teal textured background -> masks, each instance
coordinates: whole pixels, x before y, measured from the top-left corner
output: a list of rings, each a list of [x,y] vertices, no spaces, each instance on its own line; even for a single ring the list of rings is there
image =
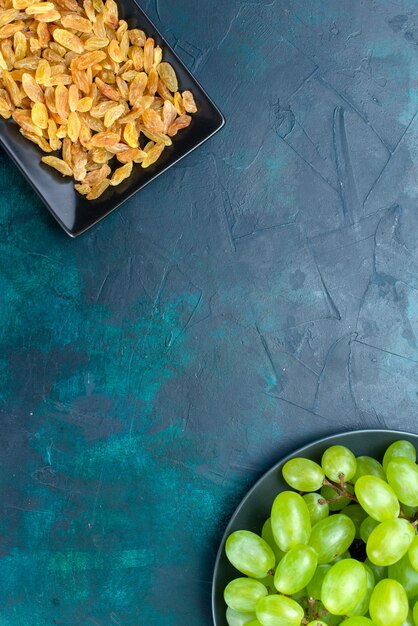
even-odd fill
[[[0,338],[1,411],[0,626],[113,626],[210,626],[211,574],[217,547],[228,518],[249,486],[274,462],[300,444],[337,431],[370,426],[416,430],[418,381],[417,88],[417,6],[411,1],[245,1],[211,2],[153,0],[142,5],[224,112],[228,123],[222,132],[88,233],[73,241],[63,234],[4,153],[0,153]]]

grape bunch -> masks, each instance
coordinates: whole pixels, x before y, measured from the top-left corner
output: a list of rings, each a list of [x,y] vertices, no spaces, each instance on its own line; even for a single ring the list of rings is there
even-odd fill
[[[295,458],[286,462],[282,470],[285,481],[295,491],[287,490],[279,493],[272,504],[271,514],[262,527],[261,535],[245,530],[234,531],[227,539],[225,547],[227,558],[242,575],[229,582],[224,591],[228,626],[404,626],[418,626],[418,469],[415,446],[405,440],[397,440],[388,447],[381,463],[369,456],[356,457],[346,446],[335,445],[325,450],[320,464],[305,458]]]

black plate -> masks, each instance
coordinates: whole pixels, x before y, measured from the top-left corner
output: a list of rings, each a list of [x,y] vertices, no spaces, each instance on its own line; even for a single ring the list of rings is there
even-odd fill
[[[384,430],[361,430],[335,435],[321,439],[301,448],[284,458],[267,472],[254,486],[248,493],[237,508],[227,527],[218,552],[214,570],[212,594],[212,606],[213,618],[215,626],[228,626],[225,616],[226,608],[223,598],[223,590],[230,580],[242,575],[229,563],[226,557],[224,548],[226,539],[232,532],[242,529],[250,530],[259,534],[264,522],[270,515],[271,506],[276,495],[281,491],[289,488],[282,478],[281,470],[286,461],[297,456],[303,456],[319,462],[325,449],[333,445],[344,445],[350,448],[356,456],[363,455],[375,456],[380,461],[388,445],[397,439],[406,439],[418,447],[418,435],[396,431]]]
[[[0,140],[1,144],[62,227],[69,235],[75,237],[83,232],[106,216],[126,200],[217,132],[224,124],[224,119],[219,110],[134,0],[118,0],[120,17],[126,20],[131,28],[141,28],[162,47],[164,60],[170,62],[176,70],[181,91],[188,89],[193,92],[198,108],[189,127],[181,131],[173,139],[173,145],[165,149],[159,161],[145,170],[138,165],[134,166],[132,175],[119,186],[110,188],[96,201],[88,201],[74,190],[73,181],[68,178],[64,178],[47,166],[41,164],[40,159],[43,154],[39,148],[20,134],[18,126],[13,121],[0,119]]]

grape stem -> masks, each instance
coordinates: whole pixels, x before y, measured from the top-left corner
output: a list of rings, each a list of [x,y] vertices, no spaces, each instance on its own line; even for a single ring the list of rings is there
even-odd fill
[[[339,477],[339,483],[329,480],[331,479],[324,478],[323,485],[333,488],[337,495],[336,497],[331,499],[327,499],[323,498],[319,500],[319,504],[331,503],[339,500],[342,498],[346,497],[353,501],[353,502],[358,503],[358,501],[354,494],[348,491],[346,486],[344,474],[340,472]]]

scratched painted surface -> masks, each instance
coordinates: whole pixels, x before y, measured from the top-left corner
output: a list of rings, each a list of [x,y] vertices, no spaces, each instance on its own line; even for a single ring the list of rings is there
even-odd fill
[[[218,136],[154,183],[99,226],[75,241],[60,232],[4,153],[0,154],[1,226],[1,315],[0,333],[1,413],[0,626],[92,625],[155,626],[210,626],[211,573],[218,542],[234,507],[250,485],[281,455],[318,436],[362,426],[417,429],[418,367],[418,117],[418,8],[415,1],[304,0],[242,1],[153,0],[143,4],[227,116],[228,124]]]

